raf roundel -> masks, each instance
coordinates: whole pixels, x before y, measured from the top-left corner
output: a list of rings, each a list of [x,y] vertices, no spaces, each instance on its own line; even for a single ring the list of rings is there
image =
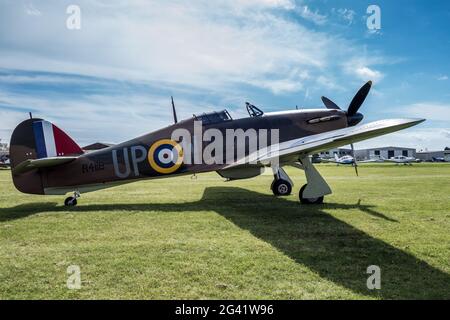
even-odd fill
[[[180,145],[176,142],[172,140],[168,139],[164,139],[156,142],[150,147],[148,154],[148,160],[151,167],[156,171],[163,174],[169,174],[174,172],[181,166],[183,159],[183,151]]]

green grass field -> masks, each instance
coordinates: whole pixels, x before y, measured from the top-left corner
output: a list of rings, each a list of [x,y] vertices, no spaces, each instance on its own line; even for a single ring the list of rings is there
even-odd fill
[[[450,298],[450,164],[418,164],[411,166],[379,165],[360,165],[360,177],[356,177],[352,167],[317,165],[335,193],[325,198],[326,204],[318,206],[304,206],[299,203],[297,193],[305,179],[302,171],[292,168],[286,169],[296,184],[292,195],[284,198],[275,198],[269,189],[272,177],[267,175],[244,181],[225,182],[215,173],[200,175],[195,181],[190,176],[141,182],[82,195],[77,206],[69,209],[61,205],[65,197],[24,195],[15,190],[8,170],[0,170],[0,299],[94,299],[203,299],[373,299]],[[366,285],[368,265],[378,265],[381,269],[381,290],[369,290]],[[82,285],[80,290],[71,290],[66,287],[69,265],[80,265]]]

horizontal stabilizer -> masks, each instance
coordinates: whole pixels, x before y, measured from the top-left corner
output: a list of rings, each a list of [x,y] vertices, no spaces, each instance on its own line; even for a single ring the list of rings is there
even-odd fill
[[[34,169],[43,168],[47,168],[56,166],[71,162],[77,158],[76,156],[72,157],[52,157],[37,159],[29,159],[22,162],[20,164],[13,168],[12,172],[14,175],[23,173]]]

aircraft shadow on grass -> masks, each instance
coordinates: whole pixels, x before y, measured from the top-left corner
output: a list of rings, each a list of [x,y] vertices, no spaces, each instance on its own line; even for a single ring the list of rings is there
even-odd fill
[[[330,203],[316,206],[302,206],[296,202],[266,194],[262,194],[239,188],[227,187],[211,187],[206,189],[201,200],[189,203],[80,205],[69,210],[76,212],[85,212],[101,210],[154,211],[165,211],[169,212],[190,211],[196,212],[215,211],[242,229],[247,230],[256,237],[268,243],[298,263],[305,266],[322,277],[357,293],[385,299],[450,299],[450,275],[403,251],[379,239],[373,237],[349,224],[330,215],[327,211],[335,209],[345,210],[356,209],[375,217],[395,223],[396,221],[376,211],[370,205]],[[34,203],[8,208],[0,208],[0,221],[14,220],[42,212],[66,212],[68,208],[58,206],[54,203]],[[368,290],[366,283],[368,275],[366,272],[369,265],[378,265],[381,269],[381,290]]]

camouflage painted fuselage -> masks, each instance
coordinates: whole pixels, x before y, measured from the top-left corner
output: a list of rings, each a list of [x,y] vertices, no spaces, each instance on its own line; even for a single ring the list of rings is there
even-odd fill
[[[222,170],[227,164],[219,163],[208,164],[204,163],[195,164],[184,160],[174,172],[164,173],[159,170],[155,170],[155,166],[150,159],[157,156],[151,154],[151,147],[162,140],[170,139],[175,129],[186,129],[194,137],[194,117],[156,131],[110,147],[96,151],[79,155],[76,159],[71,162],[53,167],[37,169],[13,176],[14,183],[17,189],[25,193],[46,194],[63,194],[76,190],[83,192],[90,191],[147,178],[158,178],[170,176]],[[225,137],[227,129],[257,130],[268,129],[269,145],[275,141],[270,141],[270,132],[275,129],[279,129],[279,139],[277,143],[347,127],[347,118],[344,111],[331,109],[313,109],[309,110],[298,110],[275,113],[268,113],[259,117],[251,117],[210,124],[203,124],[203,132],[212,128],[219,130]],[[26,159],[37,159],[35,143],[31,127],[33,122],[42,119],[30,119],[21,123],[15,130],[11,139],[11,163],[13,168]],[[202,150],[210,143],[202,141]]]

